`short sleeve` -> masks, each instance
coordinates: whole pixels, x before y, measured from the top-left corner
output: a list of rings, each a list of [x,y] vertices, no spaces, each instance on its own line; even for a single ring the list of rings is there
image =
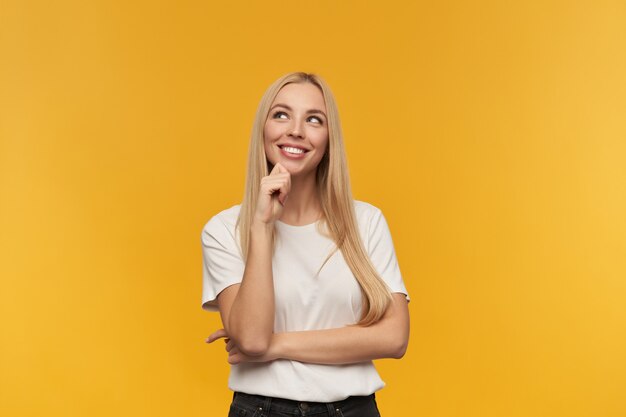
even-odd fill
[[[218,216],[214,216],[203,228],[201,237],[202,251],[203,282],[202,293],[202,308],[207,311],[218,311],[217,298],[220,292],[231,285],[240,283],[242,279],[245,265],[241,256],[237,242],[234,227],[232,231]]]
[[[393,293],[395,292],[404,294],[408,302],[410,299],[409,295],[400,272],[390,231],[388,225],[384,216],[380,210],[375,208],[370,219],[368,233],[368,240],[367,247],[371,262],[377,271]]]

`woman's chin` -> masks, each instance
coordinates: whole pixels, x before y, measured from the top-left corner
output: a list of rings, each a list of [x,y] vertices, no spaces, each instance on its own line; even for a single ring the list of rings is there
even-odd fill
[[[285,158],[281,158],[278,162],[292,175],[294,175],[299,174],[302,170],[302,164],[298,161],[293,161]]]
[[[283,167],[289,172],[292,177],[305,177],[309,175],[315,175],[315,169],[311,169],[305,161],[298,160],[294,160],[284,157],[280,157],[275,159],[275,164],[271,160],[269,165],[270,170],[276,163],[280,163],[282,167]]]
[[[306,177],[310,175],[315,175],[315,172],[311,170],[306,170],[305,167],[299,166],[295,164],[289,164],[288,161],[280,161],[280,163],[290,174],[292,178],[302,178]]]

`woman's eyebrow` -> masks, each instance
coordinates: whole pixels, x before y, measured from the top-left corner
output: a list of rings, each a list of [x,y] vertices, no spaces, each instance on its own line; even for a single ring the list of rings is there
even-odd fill
[[[274,108],[278,106],[286,108],[287,110],[292,111],[293,109],[289,106],[285,104],[280,103],[276,103],[275,105],[270,108],[270,111]],[[326,114],[321,110],[317,109],[310,109],[306,111],[306,114],[315,113],[319,113],[325,116],[326,118]]]

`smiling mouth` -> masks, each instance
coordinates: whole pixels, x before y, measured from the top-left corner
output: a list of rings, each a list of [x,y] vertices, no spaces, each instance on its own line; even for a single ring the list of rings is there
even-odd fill
[[[306,153],[307,151],[303,149],[289,146],[279,146],[282,150],[286,152],[291,154],[298,155]]]

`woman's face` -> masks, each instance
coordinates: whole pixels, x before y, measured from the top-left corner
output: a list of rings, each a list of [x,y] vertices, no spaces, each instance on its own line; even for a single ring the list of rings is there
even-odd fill
[[[264,129],[264,143],[265,151],[268,161],[273,165],[279,162],[287,169],[292,176],[300,176],[315,175],[316,169],[324,154],[328,145],[328,129],[325,103],[322,93],[318,87],[313,84],[306,82],[302,83],[290,83],[281,88],[271,105]]]

